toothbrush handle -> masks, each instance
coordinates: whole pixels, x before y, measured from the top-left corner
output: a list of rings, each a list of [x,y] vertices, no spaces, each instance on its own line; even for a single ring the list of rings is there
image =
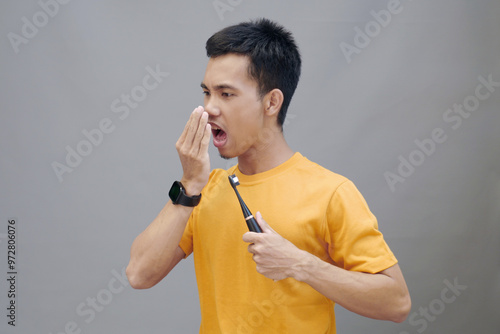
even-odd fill
[[[258,233],[262,233],[262,230],[256,220],[253,216],[251,216],[246,219],[246,223],[249,230],[249,231]]]

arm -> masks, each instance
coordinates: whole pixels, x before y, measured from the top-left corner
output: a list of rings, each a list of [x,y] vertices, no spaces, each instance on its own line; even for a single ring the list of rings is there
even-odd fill
[[[126,270],[127,276],[132,287],[138,289],[146,289],[152,287],[164,278],[186,255],[178,245],[180,241],[191,211],[191,208],[176,206],[170,200],[157,217],[134,241],[131,248],[131,254],[129,263]]]
[[[150,288],[163,279],[185,255],[182,249],[178,246],[193,208],[175,205],[170,200],[155,219],[132,243],[130,261],[126,271],[127,276],[132,287],[139,289]],[[208,114],[204,112],[202,107],[198,107],[192,113],[176,145],[183,169],[183,176],[181,181],[185,188],[187,194],[191,196],[199,194],[208,181],[210,170],[210,163],[208,153],[208,147],[211,131],[208,121]]]
[[[305,276],[303,281],[325,296],[352,312],[371,318],[383,320],[390,320],[396,322],[404,322],[411,308],[411,302],[407,287],[398,264],[376,274],[348,271],[325,262],[305,251],[303,257],[298,259],[303,265],[300,271],[293,275],[297,277]]]
[[[326,297],[345,308],[358,314],[371,318],[401,322],[405,320],[411,308],[410,296],[404,279],[398,264],[376,274],[348,271],[330,264],[307,252],[299,249],[290,242],[279,235],[263,220],[261,214],[257,213],[257,220],[264,233],[259,234],[250,232],[244,233],[243,240],[250,243],[249,248],[257,265],[257,271],[267,277],[276,280],[292,277],[309,285]]]

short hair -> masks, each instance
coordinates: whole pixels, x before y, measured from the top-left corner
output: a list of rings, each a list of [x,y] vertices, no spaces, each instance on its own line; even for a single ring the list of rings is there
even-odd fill
[[[286,116],[287,110],[298,83],[301,70],[301,59],[299,51],[292,34],[280,25],[265,18],[261,18],[255,21],[243,22],[239,24],[227,27],[214,34],[207,40],[206,45],[207,56],[213,58],[231,53],[249,56],[250,64],[248,69],[250,77],[257,81],[260,98],[264,97],[267,93],[276,88],[280,89],[285,96],[277,119],[278,123],[282,128]]]

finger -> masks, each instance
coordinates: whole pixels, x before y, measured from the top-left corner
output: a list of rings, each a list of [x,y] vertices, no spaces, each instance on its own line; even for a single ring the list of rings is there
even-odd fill
[[[182,133],[177,142],[178,146],[181,146],[184,142],[185,141],[190,128],[193,121],[194,115],[197,110],[200,107],[196,107],[192,112],[184,128]]]
[[[263,218],[260,212],[258,210],[256,214],[256,219],[259,225],[264,233],[276,233],[267,223]]]
[[[257,233],[253,232],[247,232],[243,234],[243,241],[249,243],[253,244],[253,243],[258,240],[255,239],[259,239],[257,237]]]
[[[206,112],[202,112],[202,114],[200,118],[197,130],[193,143],[193,147],[194,153],[198,154],[201,152],[199,151],[204,152],[203,147],[203,139],[206,137],[208,121],[208,113]],[[208,142],[207,144],[207,151],[208,149]]]
[[[250,244],[249,244],[247,248],[248,252],[255,255],[254,246],[254,244],[252,243]]]
[[[199,127],[200,119],[202,117],[203,113],[202,108],[197,106],[191,115],[189,125],[186,134],[184,143],[190,147],[192,146],[195,137]]]
[[[211,130],[211,126],[210,124],[206,124],[205,127],[205,131],[201,142],[200,149],[203,152],[208,153],[208,148],[210,141],[210,139],[212,134]]]

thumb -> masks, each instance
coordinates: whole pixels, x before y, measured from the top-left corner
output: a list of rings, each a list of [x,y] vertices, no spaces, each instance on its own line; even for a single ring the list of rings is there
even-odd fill
[[[268,224],[263,218],[260,212],[261,211],[257,211],[255,216],[258,223],[264,233],[270,233],[268,232],[276,233]]]

